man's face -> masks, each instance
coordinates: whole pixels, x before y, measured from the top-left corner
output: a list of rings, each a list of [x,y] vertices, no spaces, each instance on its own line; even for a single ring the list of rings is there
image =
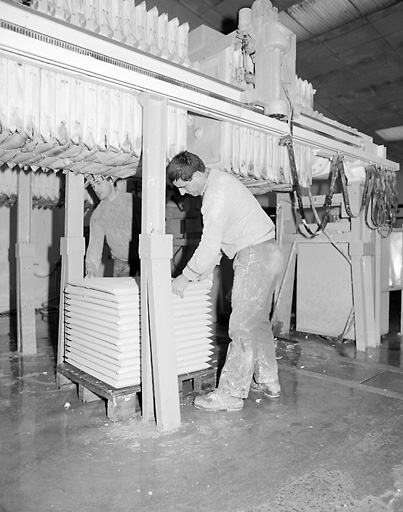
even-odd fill
[[[91,185],[94,191],[98,197],[101,201],[106,199],[110,196],[114,186],[112,181],[105,179],[101,177],[97,177],[92,183]]]
[[[173,184],[178,188],[181,195],[188,194],[193,196],[197,196],[201,195],[205,182],[203,178],[202,173],[197,172],[193,174],[193,175],[191,180],[187,181],[180,179],[174,181]]]

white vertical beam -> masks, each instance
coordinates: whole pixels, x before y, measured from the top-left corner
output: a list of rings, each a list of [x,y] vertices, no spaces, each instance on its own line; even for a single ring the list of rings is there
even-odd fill
[[[35,246],[31,242],[32,199],[31,182],[31,172],[26,172],[21,169],[18,173],[17,225],[16,261],[17,285],[17,342],[18,350],[26,354],[36,354],[36,349],[35,302],[35,292],[33,267]]]
[[[351,257],[352,271],[352,279],[354,310],[356,347],[357,351],[366,351],[367,348],[374,348],[380,344],[380,335],[379,326],[376,325],[376,308],[375,293],[379,288],[374,286],[375,272],[375,266],[376,250],[374,242],[373,234],[365,224],[365,216],[363,212],[356,218],[351,218],[351,225],[352,241],[349,246],[349,252]],[[353,211],[358,211],[361,201],[362,186],[359,184],[353,184],[349,186],[349,195],[351,207]]]
[[[375,245],[374,268],[374,308],[375,330],[375,335],[376,345],[380,345],[381,339],[381,304],[382,286],[381,263],[381,236],[376,230],[373,234],[374,243]]]
[[[147,324],[142,323],[142,396],[143,420],[148,421],[154,417],[154,404],[157,426],[165,431],[180,426],[180,409],[177,370],[171,282],[172,235],[165,235],[166,162],[167,137],[166,133],[167,119],[167,101],[159,97],[144,94],[139,101],[143,107],[142,205],[142,233],[140,237],[141,275],[142,286],[141,317]]]
[[[402,289],[400,294],[401,298],[401,302],[400,317],[400,333],[402,333],[403,331],[403,289]]]
[[[79,174],[76,175],[71,172],[66,173],[65,202],[65,236],[60,239],[60,250],[62,258],[60,292],[59,321],[58,341],[57,364],[63,363],[64,349],[64,290],[67,284],[70,280],[83,277],[84,265],[85,243],[83,235],[84,201],[84,180],[83,175]]]
[[[297,240],[291,243],[285,242],[285,238],[289,235],[295,232],[295,222],[293,218],[292,204],[292,200],[289,193],[277,193],[277,200],[276,231],[276,238],[284,256],[284,265],[275,293],[275,309],[273,313],[273,325],[281,326],[281,333],[286,335],[290,330],[292,307],[292,303],[294,287],[296,264],[297,244]]]

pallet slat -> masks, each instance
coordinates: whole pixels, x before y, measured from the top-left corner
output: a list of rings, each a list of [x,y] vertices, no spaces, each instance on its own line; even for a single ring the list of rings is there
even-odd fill
[[[139,385],[120,388],[115,388],[102,380],[87,373],[68,363],[64,363],[57,366],[56,370],[60,388],[61,386],[60,377],[64,377],[68,381],[77,385],[79,398],[85,402],[89,402],[99,398],[105,399],[107,403],[107,415],[110,420],[115,421],[119,421],[126,420],[133,417],[141,412],[141,386]],[[199,393],[210,391],[216,387],[217,375],[217,367],[210,367],[205,369],[192,372],[185,373],[178,376],[179,389],[182,396],[195,392]],[[187,383],[189,390],[187,393],[184,388]]]

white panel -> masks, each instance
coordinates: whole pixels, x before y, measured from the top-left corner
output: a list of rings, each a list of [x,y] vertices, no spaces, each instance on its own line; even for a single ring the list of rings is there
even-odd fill
[[[201,335],[200,335],[192,339],[188,339],[176,340],[176,348],[180,353],[190,352],[201,347],[205,347],[206,350],[213,347],[212,343],[206,344],[206,337]]]
[[[117,380],[116,376],[113,372],[105,371],[100,367],[96,368],[92,365],[90,365],[84,360],[77,358],[71,358],[70,363],[80,369],[90,374],[104,382],[114,387],[118,388],[135,385],[133,381],[138,383],[140,379],[139,374],[131,376],[123,376]]]
[[[175,332],[179,334],[182,333],[186,335],[188,329],[190,333],[191,332],[195,332],[195,330],[197,330],[201,327],[205,327],[206,325],[206,321],[207,320],[198,318],[192,319],[188,318],[188,319],[182,321],[179,325],[175,325]]]
[[[212,337],[212,332],[210,328],[204,328],[199,330],[193,334],[189,334],[188,336],[176,336],[176,347],[185,346],[190,346],[195,343],[201,344],[206,342],[206,338]]]
[[[104,300],[82,295],[75,295],[73,291],[66,297],[66,301],[69,305],[74,300],[76,305],[78,305],[81,307],[84,305],[89,308],[100,307],[107,309],[112,309],[113,313],[121,315],[127,314],[128,311],[132,309],[133,305],[129,303],[113,303],[113,308],[111,308],[112,302]],[[139,305],[136,305],[136,308],[139,309]]]
[[[352,293],[351,268],[348,262],[332,244],[319,244],[299,243],[298,248],[297,275],[297,296],[296,327],[298,331],[336,337],[343,333],[352,307]],[[344,337],[354,340],[354,332],[350,331]],[[338,244],[339,248],[347,252],[347,244]]]
[[[210,367],[210,363],[205,363],[199,362],[190,364],[188,362],[184,363],[179,363],[177,366],[178,370],[178,374],[184,374],[202,370]]]
[[[76,301],[66,300],[65,310],[70,311],[74,311],[91,314],[96,313],[101,313],[101,314],[119,318],[123,320],[132,317],[134,309],[130,308],[118,310],[115,308],[112,309],[106,306],[80,301]],[[138,307],[135,307],[135,311],[139,309]]]
[[[75,357],[84,359],[88,362],[94,364],[94,367],[98,366],[107,369],[112,372],[116,372],[119,376],[120,373],[136,371],[139,367],[140,362],[139,357],[136,358],[126,359],[123,361],[117,361],[110,358],[105,357],[105,355],[101,353],[94,353],[72,347],[68,347],[66,353],[66,359],[69,359],[71,357]]]
[[[103,343],[98,340],[93,340],[89,341],[79,337],[75,335],[73,339],[67,336],[66,337],[66,346],[73,348],[80,349],[84,351],[91,351],[91,353],[98,352],[117,361],[122,360],[128,357],[134,357],[140,355],[140,349],[139,344],[132,344],[125,347],[124,352],[118,351],[119,347],[114,348],[107,344],[108,343]]]
[[[139,320],[134,316],[130,318],[121,319],[118,317],[107,316],[103,313],[93,314],[95,313],[80,312],[79,308],[67,309],[66,307],[65,313],[67,318],[72,318],[76,320],[80,320],[85,323],[86,322],[91,325],[94,324],[102,327],[103,326],[107,328],[112,328],[119,332],[125,332],[128,330],[139,330]]]
[[[115,346],[122,347],[132,343],[133,337],[135,337],[134,334],[126,338],[119,338],[111,336],[103,332],[95,332],[90,330],[85,327],[75,326],[70,321],[66,325],[66,335],[70,335],[73,339],[76,334],[81,338],[85,338],[86,335],[92,340],[98,340]]]
[[[85,331],[93,333],[94,336],[101,336],[105,335],[109,336],[118,340],[126,339],[130,338],[133,334],[133,332],[119,331],[118,329],[110,327],[111,328],[106,328],[102,326],[88,322],[74,319],[76,318],[66,317],[66,323],[71,326],[80,328]]]
[[[115,303],[118,304],[128,304],[127,296],[123,295],[118,296],[111,293],[107,295],[104,292],[96,290],[89,290],[85,291],[85,293],[81,290],[70,290],[67,287],[67,291],[72,297],[77,294],[79,297],[83,297],[92,299],[93,298],[101,300],[111,304],[111,306],[115,307]],[[95,278],[91,280],[98,279]]]

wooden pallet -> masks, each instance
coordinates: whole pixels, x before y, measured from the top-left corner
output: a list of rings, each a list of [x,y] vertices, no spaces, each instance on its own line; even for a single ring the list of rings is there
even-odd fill
[[[64,363],[57,366],[56,373],[56,381],[59,388],[69,385],[76,385],[78,389],[78,396],[82,401],[87,402],[103,399],[106,401],[106,407],[107,417],[112,421],[120,421],[128,419],[140,413],[141,411],[141,390],[140,385],[127,387],[119,389],[113,387],[79,369],[68,363]],[[178,376],[179,392],[182,397],[194,392],[199,393],[208,392],[216,387],[217,375],[217,368],[211,368],[194,372]]]

